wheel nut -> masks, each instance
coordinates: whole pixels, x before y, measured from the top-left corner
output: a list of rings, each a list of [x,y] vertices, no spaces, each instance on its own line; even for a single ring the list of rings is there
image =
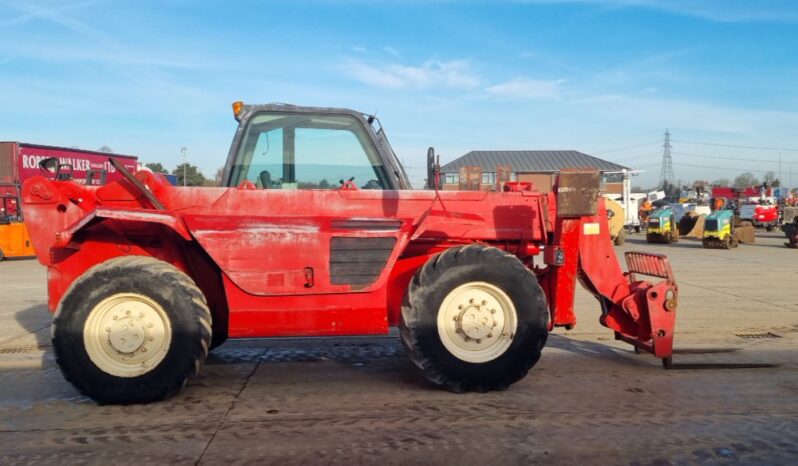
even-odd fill
[[[146,347],[144,347],[141,349],[142,353],[148,352],[147,351]]]
[[[454,316],[453,319],[454,321],[458,321],[459,319],[459,317],[458,316]]]
[[[496,312],[496,310],[495,309],[491,309],[491,314],[495,314]]]
[[[493,337],[492,333],[490,333],[486,336],[489,338],[492,338]]]
[[[131,314],[130,310],[126,310],[128,311],[125,311],[125,314],[129,316]]]
[[[479,344],[481,344],[481,339],[477,339],[476,342]]]
[[[141,312],[139,315],[139,318],[143,318],[144,316],[143,312],[142,314]]]
[[[472,304],[474,303],[474,299],[472,298],[473,299],[469,299],[469,303]]]
[[[481,305],[486,305],[487,303],[486,299],[485,301],[484,299],[481,303]]]

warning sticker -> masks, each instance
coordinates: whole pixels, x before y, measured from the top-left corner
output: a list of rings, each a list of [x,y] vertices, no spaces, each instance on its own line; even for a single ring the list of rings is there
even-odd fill
[[[600,227],[599,223],[587,223],[583,224],[583,234],[586,235],[598,235],[600,232]]]

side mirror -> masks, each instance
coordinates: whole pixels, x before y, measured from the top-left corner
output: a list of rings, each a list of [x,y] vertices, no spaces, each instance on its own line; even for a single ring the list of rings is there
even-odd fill
[[[54,157],[50,157],[41,160],[38,165],[41,171],[46,172],[44,173],[54,179],[58,171],[59,166],[59,162],[58,158]]]
[[[426,189],[435,189],[435,167],[436,161],[435,152],[433,147],[429,147],[427,153],[427,182]]]

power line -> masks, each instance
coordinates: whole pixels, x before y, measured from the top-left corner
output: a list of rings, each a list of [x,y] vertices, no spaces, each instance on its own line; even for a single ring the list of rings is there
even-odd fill
[[[658,158],[662,155],[659,151],[655,153],[646,154],[635,156],[626,157],[619,159],[613,159],[618,162],[619,162],[635,160],[641,160],[653,158]]]
[[[660,164],[658,163],[655,163],[651,164],[641,165],[637,165],[633,168],[636,170],[650,168],[652,168],[660,166]]]
[[[658,139],[656,140],[650,141],[642,143],[638,143],[630,145],[617,147],[613,148],[594,151],[594,153],[601,153],[618,152],[626,150],[631,149],[648,146],[650,145],[659,143],[661,141]]]
[[[677,162],[675,165],[690,167],[699,168],[705,168],[710,169],[721,170],[734,171],[739,173],[744,172],[751,172],[764,173],[773,172],[773,170],[763,170],[743,168],[722,167],[714,166],[693,164]]]
[[[742,145],[728,144],[716,143],[704,142],[681,140],[674,140],[674,142],[689,144],[703,145],[710,146],[726,147],[731,148],[754,149],[760,150],[783,151],[793,151],[798,152],[798,148],[782,148],[762,146],[754,146]]]
[[[731,160],[736,161],[741,161],[761,163],[791,163],[786,161],[780,162],[779,160],[761,159],[753,159],[733,157],[721,156],[717,156],[697,154],[678,152],[673,152],[674,155],[679,155],[689,157],[693,157],[711,159]]]

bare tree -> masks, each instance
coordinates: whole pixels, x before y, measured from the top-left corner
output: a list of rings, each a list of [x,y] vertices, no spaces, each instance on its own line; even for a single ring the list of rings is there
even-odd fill
[[[776,176],[775,172],[773,171],[769,171],[767,172],[766,172],[763,178],[763,182],[767,184],[768,186],[773,187],[779,187],[780,185],[780,181]]]
[[[759,180],[756,176],[749,172],[743,172],[735,178],[733,183],[733,187],[738,189],[742,189],[747,187],[756,186],[760,184]]]
[[[732,185],[732,181],[726,178],[721,178],[711,182],[710,185],[713,187],[728,187]]]

